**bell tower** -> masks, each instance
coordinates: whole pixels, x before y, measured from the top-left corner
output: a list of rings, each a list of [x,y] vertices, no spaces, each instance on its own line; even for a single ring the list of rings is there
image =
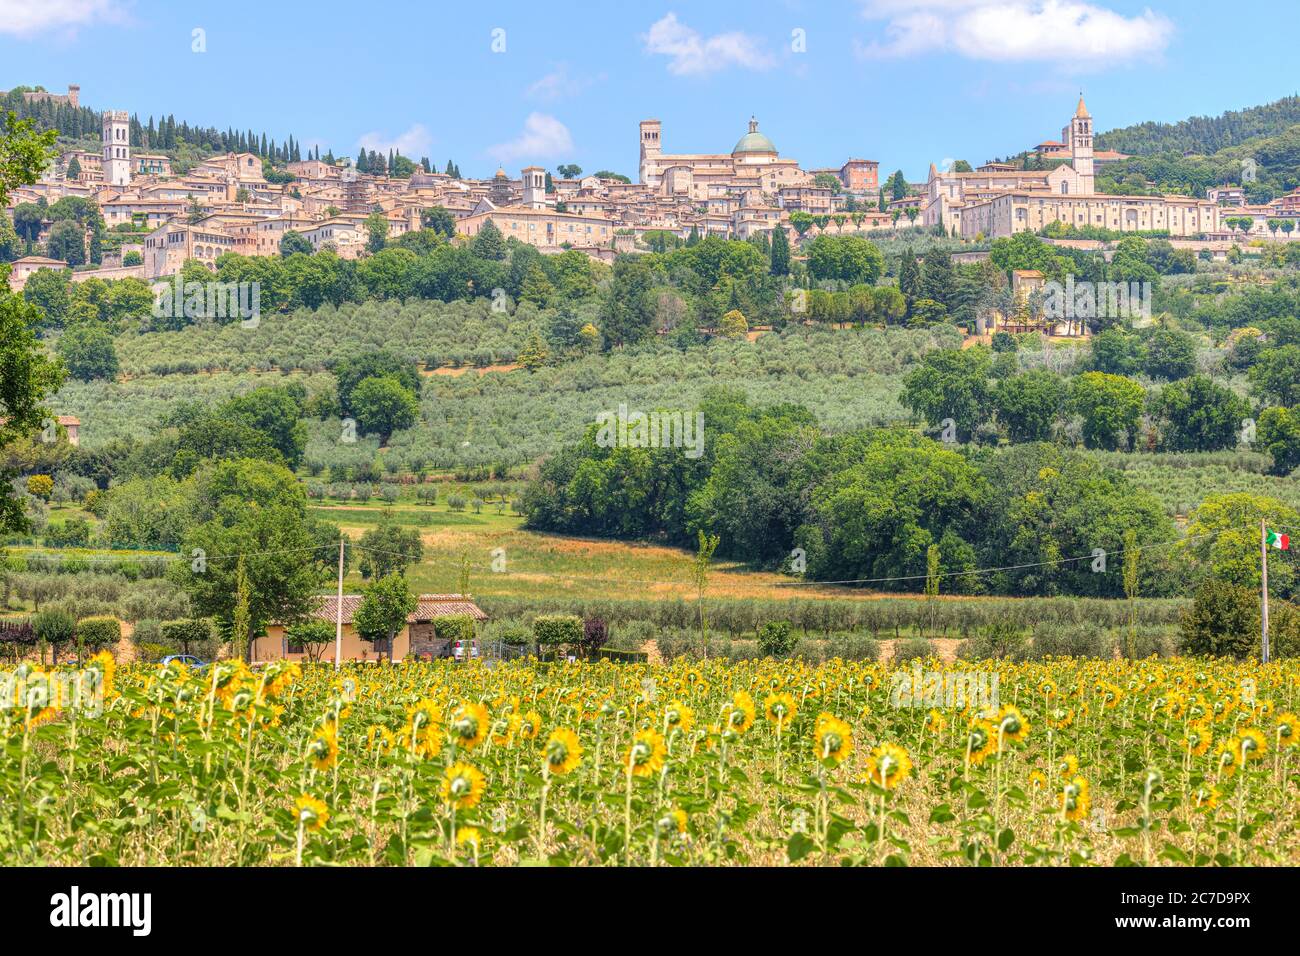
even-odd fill
[[[1080,179],[1079,192],[1085,195],[1095,194],[1095,185],[1093,147],[1093,121],[1081,93],[1076,112],[1063,136],[1063,140],[1070,145],[1073,167]]]
[[[639,180],[641,184],[650,185],[656,185],[658,171],[653,161],[661,154],[661,121],[657,119],[646,119],[639,124],[640,132],[640,147]]]
[[[130,146],[129,137],[129,115],[124,111],[110,111],[103,112],[102,129],[102,165],[104,182],[114,186],[122,186],[129,185],[131,178]]]

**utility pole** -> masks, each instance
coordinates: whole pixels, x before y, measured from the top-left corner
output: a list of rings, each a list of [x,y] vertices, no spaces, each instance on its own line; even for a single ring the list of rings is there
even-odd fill
[[[338,540],[338,604],[334,606],[334,670],[338,670],[342,666],[343,650],[343,543],[348,537],[339,531]]]
[[[1261,610],[1262,626],[1262,652],[1261,659],[1262,663],[1268,663],[1270,657],[1269,634],[1269,597],[1268,574],[1268,540],[1266,524],[1266,519],[1261,519],[1261,560],[1262,600]]]

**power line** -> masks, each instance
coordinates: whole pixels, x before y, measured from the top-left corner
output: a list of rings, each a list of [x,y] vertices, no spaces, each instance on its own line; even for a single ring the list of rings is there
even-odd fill
[[[937,579],[950,577],[971,576],[1029,569],[1095,560],[1096,554],[1085,555],[1017,565],[946,572],[933,576]],[[889,583],[930,579],[928,574],[859,579],[829,580],[807,580],[780,582],[784,587]],[[1231,529],[1223,529],[1215,532],[1181,538],[1174,541],[1128,549],[1119,549],[1103,552],[1108,556],[1125,554],[1129,550],[1140,552],[1180,546],[1188,542],[1217,536]]]

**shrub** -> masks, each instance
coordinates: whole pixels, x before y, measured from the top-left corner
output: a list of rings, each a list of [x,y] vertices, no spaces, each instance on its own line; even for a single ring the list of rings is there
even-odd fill
[[[1184,654],[1223,656],[1244,658],[1258,652],[1261,628],[1260,597],[1255,591],[1214,577],[1207,577],[1197,589],[1192,606],[1183,615],[1180,631],[1180,647]]]
[[[172,653],[172,649],[165,645],[157,642],[150,641],[137,644],[137,651],[139,659],[147,663],[156,663],[169,654]]]
[[[88,521],[80,517],[73,517],[60,524],[52,524],[47,526],[44,533],[44,542],[47,546],[57,548],[84,547],[89,543],[91,529]]]
[[[964,659],[1001,659],[1022,660],[1026,657],[1027,643],[1025,634],[1013,623],[1006,621],[994,621],[982,628],[975,636],[963,641],[958,650],[958,656]]]
[[[29,477],[26,482],[26,489],[29,495],[48,501],[54,490],[54,481],[49,475],[37,474]]]
[[[1105,632],[1094,623],[1071,624],[1067,623],[1038,624],[1033,633],[1031,653],[1034,658],[1041,658],[1049,655],[1088,658],[1101,658],[1111,656],[1112,645]]]
[[[73,638],[76,628],[76,623],[73,616],[62,610],[48,609],[33,615],[31,623],[38,641],[53,648],[56,658],[59,645],[68,643]]]
[[[992,345],[992,351],[999,353],[1008,353],[1017,351],[1018,344],[1014,336],[1007,332],[1003,331],[998,331],[993,334],[991,341]]]
[[[789,654],[794,649],[796,642],[796,637],[792,631],[788,621],[767,621],[758,630],[758,649],[764,657],[783,657]]]
[[[608,630],[605,621],[600,618],[592,618],[584,621],[582,643],[583,649],[588,655],[593,654],[606,644],[608,639]]]
[[[136,644],[138,648],[150,643],[157,644],[162,644],[163,640],[161,622],[155,619],[147,618],[137,621],[131,636],[132,642]]]
[[[517,622],[504,622],[489,628],[489,634],[495,639],[509,646],[516,647],[527,647],[533,643],[533,631],[524,624]]]
[[[97,650],[102,648],[115,646],[121,640],[121,626],[119,621],[112,617],[89,617],[76,622],[76,638],[79,644],[87,649]]]
[[[583,625],[581,619],[575,615],[544,615],[536,618],[533,623],[534,637],[539,645],[553,647],[563,645],[579,645],[583,637]]]
[[[286,633],[288,650],[295,653],[306,653],[310,660],[319,661],[327,647],[336,640],[336,625],[327,621],[316,619],[308,619],[293,624],[286,629]]]
[[[457,512],[464,511],[467,501],[464,496],[457,494],[452,494],[447,496],[447,504],[450,511]]]
[[[920,638],[909,638],[895,644],[892,660],[896,664],[930,656],[932,652],[932,645],[928,639]]]
[[[474,619],[468,614],[456,614],[437,617],[432,621],[436,635],[439,640],[454,641],[458,640],[469,641],[474,639],[475,634]]]
[[[165,621],[160,626],[160,633],[164,641],[172,646],[180,649],[181,653],[188,654],[197,649],[209,650],[213,637],[213,631],[210,621],[204,618]]]
[[[829,644],[828,649],[832,656],[855,661],[873,661],[879,659],[880,647],[878,641],[868,635],[852,634],[846,634],[835,639]]]

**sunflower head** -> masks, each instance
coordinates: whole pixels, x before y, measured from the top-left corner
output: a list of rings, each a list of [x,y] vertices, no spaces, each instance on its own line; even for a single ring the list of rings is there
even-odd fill
[[[1062,789],[1060,796],[1060,805],[1065,818],[1072,821],[1077,821],[1085,818],[1088,814],[1090,807],[1090,796],[1088,783],[1085,777],[1075,775],[1068,780]]]
[[[488,735],[491,725],[488,709],[480,703],[465,703],[454,709],[449,720],[449,732],[458,745],[467,749],[472,749],[482,742]]]
[[[724,707],[724,722],[729,729],[739,734],[747,732],[753,725],[756,714],[756,708],[752,697],[747,691],[739,691],[734,696],[732,702]]]
[[[1000,710],[997,716],[997,725],[1003,741],[1021,741],[1029,734],[1030,725],[1016,706],[1007,705]]]
[[[687,735],[693,725],[694,713],[692,709],[684,704],[679,700],[674,700],[667,705],[664,712],[664,720],[669,732],[679,731]]]
[[[561,776],[566,775],[578,767],[581,761],[583,749],[576,733],[566,728],[558,728],[551,733],[543,749],[544,764],[549,773]]]
[[[986,719],[980,718],[973,721],[970,726],[967,737],[967,748],[969,763],[976,765],[981,764],[997,752],[997,732],[993,723]]]
[[[327,822],[330,816],[328,808],[324,802],[306,794],[298,796],[294,802],[295,819],[297,823],[306,829],[315,832],[321,830]]]
[[[643,777],[650,776],[660,771],[664,766],[667,750],[664,738],[652,729],[644,729],[635,734],[625,759],[627,769],[630,774]]]
[[[894,790],[910,775],[913,765],[909,755],[905,749],[893,743],[884,743],[873,749],[867,758],[866,767],[866,776],[868,781],[886,790]]]
[[[1288,711],[1279,714],[1277,719],[1276,740],[1279,747],[1295,747],[1300,739],[1300,721],[1294,713]]]
[[[1249,762],[1260,759],[1267,751],[1267,739],[1263,733],[1254,727],[1247,727],[1240,732],[1239,739],[1239,746],[1245,762]]]
[[[519,735],[522,740],[532,740],[537,736],[541,728],[542,720],[541,716],[535,711],[530,711],[523,716],[519,729]]]
[[[326,771],[336,766],[339,750],[337,739],[337,726],[331,723],[318,730],[309,743],[307,749],[307,753],[314,768],[319,771]]]
[[[1069,780],[1076,776],[1079,766],[1079,762],[1076,755],[1067,753],[1061,757],[1058,761],[1056,769],[1059,776],[1066,780]]]
[[[468,764],[461,762],[448,767],[444,772],[441,794],[445,803],[453,806],[458,810],[471,809],[479,803],[485,790],[485,777],[479,770]]]
[[[1192,795],[1193,806],[1199,811],[1210,811],[1218,806],[1221,794],[1217,788],[1203,784]]]
[[[829,713],[823,712],[818,717],[814,726],[814,751],[817,759],[837,767],[852,753],[854,744],[850,725]]]
[[[766,718],[775,725],[778,730],[782,730],[793,721],[797,713],[797,705],[793,696],[788,693],[771,693],[764,702],[764,709]]]

